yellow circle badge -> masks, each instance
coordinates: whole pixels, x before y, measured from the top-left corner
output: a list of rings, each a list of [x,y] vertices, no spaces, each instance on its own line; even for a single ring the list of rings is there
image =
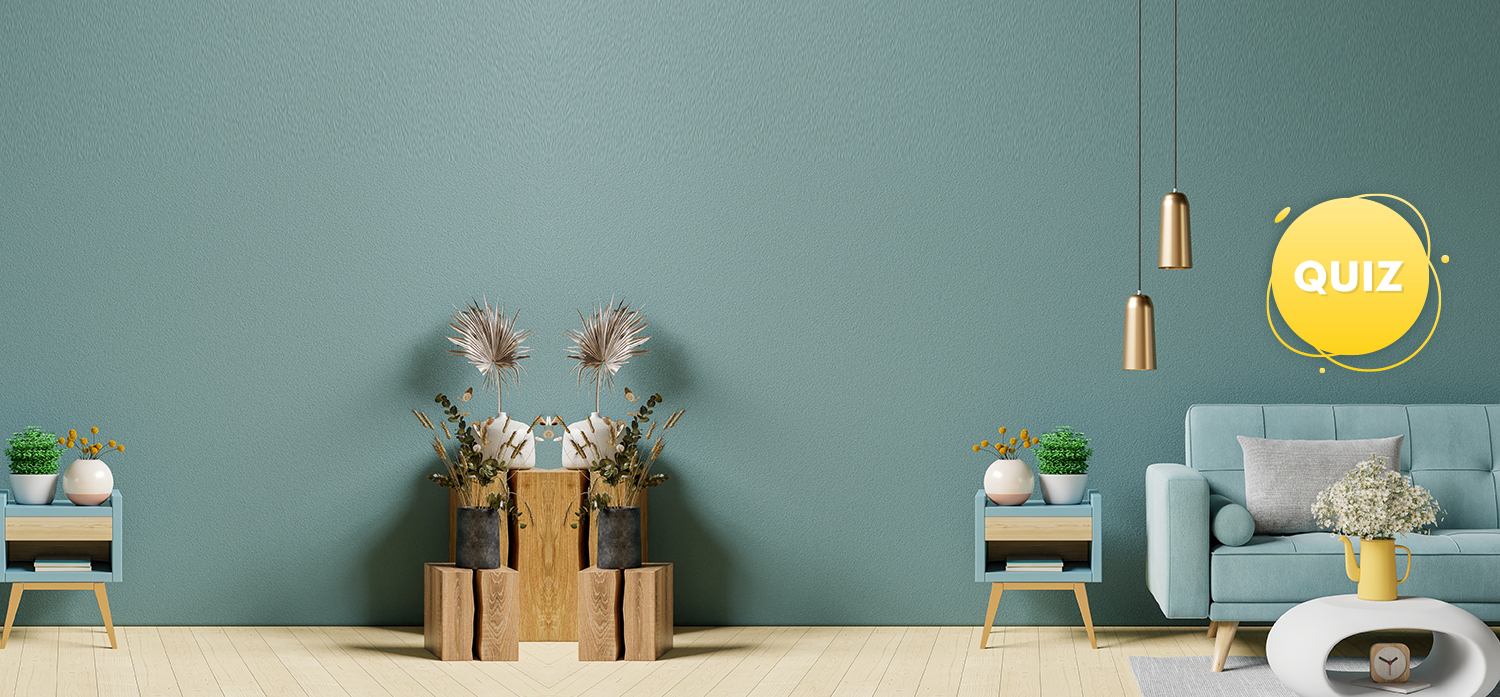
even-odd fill
[[[1441,310],[1441,289],[1430,256],[1430,234],[1419,211],[1403,199],[1381,193],[1326,201],[1299,215],[1287,229],[1276,248],[1267,290],[1267,320],[1283,345],[1301,355],[1324,358],[1351,371],[1372,372],[1396,367],[1421,351],[1427,340],[1405,359],[1383,368],[1357,368],[1341,362],[1335,357],[1367,355],[1390,346],[1410,330],[1425,306],[1429,293],[1429,272],[1438,291],[1438,315]],[[1312,347],[1313,352],[1300,351],[1285,342],[1271,318],[1272,299],[1288,328]],[[1409,206],[1425,227],[1421,237],[1402,215],[1373,198],[1390,198]],[[1279,223],[1288,211],[1284,209],[1276,218]],[[1435,316],[1428,340],[1438,324]]]

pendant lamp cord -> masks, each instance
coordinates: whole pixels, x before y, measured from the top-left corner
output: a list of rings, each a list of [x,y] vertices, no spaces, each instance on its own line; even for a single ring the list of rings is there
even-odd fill
[[[1177,162],[1178,136],[1177,116],[1178,105],[1178,74],[1177,61],[1178,13],[1177,9],[1178,1],[1174,0],[1173,12],[1173,153],[1174,163],[1173,192],[1177,191],[1178,166]]]
[[[1143,246],[1142,227],[1143,212],[1141,200],[1143,195],[1142,182],[1142,151],[1143,147],[1142,126],[1143,79],[1142,74],[1143,31],[1142,12],[1142,0],[1138,0],[1138,117],[1137,121],[1138,131],[1138,174],[1137,178],[1138,188],[1137,202],[1138,210],[1138,262],[1137,266],[1138,278],[1138,295],[1143,294],[1142,285]]]

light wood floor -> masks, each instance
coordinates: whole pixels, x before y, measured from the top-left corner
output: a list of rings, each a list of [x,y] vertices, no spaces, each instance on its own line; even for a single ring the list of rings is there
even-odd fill
[[[988,650],[978,649],[978,627],[678,627],[673,651],[657,662],[578,663],[575,643],[523,643],[519,663],[439,662],[424,650],[420,628],[324,627],[118,627],[120,649],[111,650],[101,627],[18,627],[0,657],[0,697],[64,695],[284,695],[501,696],[620,695],[868,696],[879,695],[1139,695],[1129,667],[1128,656],[1209,656],[1213,647],[1203,628],[1098,628],[1099,650],[1092,650],[1081,627],[995,627]],[[1267,628],[1241,628],[1231,653],[1263,656]],[[1356,636],[1335,652],[1360,656],[1374,638]],[[1425,654],[1422,636],[1398,638]]]

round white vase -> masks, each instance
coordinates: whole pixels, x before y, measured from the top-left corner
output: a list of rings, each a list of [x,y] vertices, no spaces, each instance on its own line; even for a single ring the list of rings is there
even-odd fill
[[[114,482],[111,470],[103,461],[95,459],[80,459],[74,461],[67,469],[62,477],[64,492],[70,501],[79,506],[93,506],[101,504],[111,496]]]
[[[986,494],[990,500],[999,505],[1020,505],[1029,499],[1034,489],[1035,479],[1031,469],[1024,461],[996,459],[988,468],[984,477],[984,486]]]
[[[509,470],[522,470],[535,468],[535,440],[532,436],[529,424],[523,423],[512,419],[502,411],[498,416],[471,424],[470,428],[478,435],[481,424],[488,424],[487,430],[488,440],[481,444],[481,453],[487,458],[492,458],[505,463]],[[520,443],[520,453],[515,453],[515,447]]]
[[[1073,505],[1081,502],[1086,491],[1087,474],[1079,474],[1060,475],[1052,474],[1040,474],[1041,486],[1044,502],[1050,505]]]
[[[56,490],[57,474],[37,475],[25,475],[10,473],[11,492],[16,503],[31,505],[52,505]]]
[[[587,470],[592,462],[599,460],[603,456],[613,454],[610,424],[596,412],[592,412],[588,419],[572,423],[567,426],[563,443],[562,464],[565,469],[578,470]],[[580,448],[584,451],[584,457],[577,454]]]

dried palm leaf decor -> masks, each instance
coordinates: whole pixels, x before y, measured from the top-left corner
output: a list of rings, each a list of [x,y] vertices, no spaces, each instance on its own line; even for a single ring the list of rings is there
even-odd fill
[[[453,316],[449,324],[459,335],[447,339],[459,348],[448,353],[464,357],[485,376],[486,385],[493,385],[497,393],[497,413],[503,413],[503,396],[500,391],[504,383],[519,379],[520,361],[530,357],[521,342],[534,335],[530,330],[517,330],[515,324],[518,314],[507,316],[503,307],[497,310],[489,305],[486,298],[482,305],[477,301],[471,301],[467,307]]]
[[[599,412],[599,398],[602,387],[612,383],[612,378],[631,358],[649,352],[640,348],[650,337],[639,334],[648,325],[643,312],[634,310],[623,299],[618,305],[612,301],[607,304],[597,304],[592,314],[586,317],[579,313],[583,326],[580,331],[568,330],[565,335],[575,342],[568,357],[580,361],[575,368],[580,386],[586,374],[595,384],[595,413]]]

